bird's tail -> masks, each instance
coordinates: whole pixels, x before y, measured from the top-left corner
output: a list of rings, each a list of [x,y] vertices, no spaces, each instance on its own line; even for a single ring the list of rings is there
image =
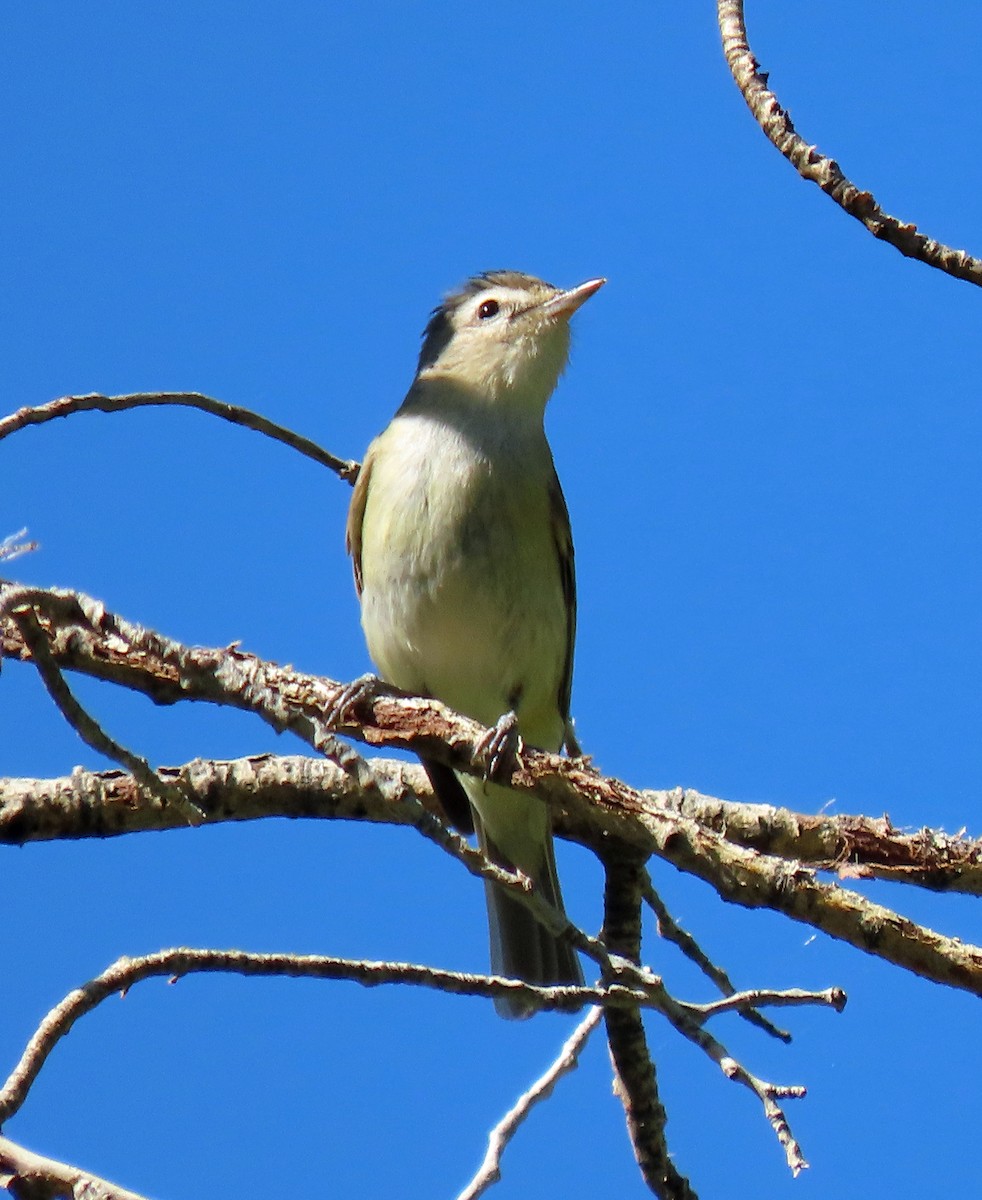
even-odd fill
[[[491,968],[493,973],[537,985],[582,985],[584,981],[581,967],[575,951],[570,943],[553,935],[507,888],[486,879],[485,883],[489,928]],[[541,849],[539,868],[531,870],[519,863],[519,868],[531,876],[537,893],[560,912],[565,914],[557,873],[551,832],[547,831]],[[514,866],[489,835],[479,814],[474,814],[480,845],[489,858],[511,870]],[[505,1018],[518,1019],[531,1015],[535,1008],[516,996],[495,998],[496,1011]]]

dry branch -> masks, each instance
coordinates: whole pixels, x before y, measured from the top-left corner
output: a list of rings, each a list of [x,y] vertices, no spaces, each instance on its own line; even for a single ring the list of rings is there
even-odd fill
[[[702,1037],[701,1024],[724,1009],[686,1003],[671,998],[658,978],[648,975],[642,987],[539,987],[499,977],[453,971],[411,963],[366,961],[319,955],[306,955],[176,947],[141,956],[121,958],[96,977],[68,994],[43,1018],[0,1091],[0,1125],[20,1110],[50,1054],[81,1018],[115,995],[124,995],[138,983],[163,976],[173,982],[187,975],[206,973],[236,974],[248,977],[286,977],[355,982],[367,988],[387,984],[422,986],[451,994],[494,998],[517,991],[541,1010],[574,1011],[590,1005],[602,1005],[608,1014],[619,1009],[652,1008],[663,1013],[695,1043]],[[828,1004],[829,994],[797,992],[790,994],[776,992],[767,997],[759,992],[729,999],[728,1006],[768,1003]]]
[[[193,408],[262,434],[286,445],[332,471],[351,484],[356,479],[359,465],[356,461],[337,458],[312,441],[250,410],[199,393],[177,392],[154,392],[109,396],[95,393],[61,397],[39,406],[22,407],[0,421],[0,441],[25,428],[83,412],[115,413],[143,407],[161,407],[172,406]]]
[[[725,970],[711,961],[693,936],[681,927],[668,911],[667,907],[651,882],[650,876],[646,871],[643,881],[642,897],[655,914],[659,936],[677,946],[683,955],[696,965],[705,976],[710,979],[724,996],[733,996],[737,991]],[[740,1013],[746,1020],[787,1044],[791,1041],[790,1033],[778,1027],[753,1008]]]
[[[725,899],[747,907],[768,907],[927,978],[982,995],[982,948],[941,935],[839,885],[823,883],[797,857],[762,853],[733,841],[728,819],[723,833],[689,815],[693,804],[724,804],[681,791],[641,792],[595,771],[585,760],[567,759],[522,747],[509,784],[535,793],[550,804],[558,830],[607,855],[619,845],[643,856],[655,854],[707,882]],[[33,607],[53,659],[61,670],[75,670],[140,691],[160,704],[194,698],[252,711],[277,730],[292,730],[310,745],[334,752],[338,733],[357,738],[370,745],[406,748],[459,770],[481,773],[484,728],[431,700],[402,696],[382,687],[357,711],[331,723],[344,684],[275,666],[237,649],[186,647],[117,617],[96,601],[74,593],[33,589]],[[31,662],[31,651],[9,616],[2,628],[4,656]],[[354,754],[338,763],[368,795],[374,786],[372,765]],[[30,836],[22,788],[14,821],[20,837]],[[957,866],[953,876],[978,875],[977,846],[972,848],[973,864]],[[725,811],[734,818],[742,806],[732,805]],[[933,847],[943,837],[921,840]],[[200,805],[207,818],[210,804]]]
[[[543,1010],[574,1011],[598,1003],[612,1006],[661,1004],[661,985],[641,992],[625,988],[539,987],[499,977],[452,971],[410,963],[353,960],[332,956],[284,954],[176,947],[141,956],[120,958],[102,973],[70,993],[44,1017],[0,1091],[0,1125],[20,1109],[50,1053],[76,1022],[108,999],[150,978],[178,979],[191,974],[218,973],[257,977],[278,977],[344,980],[370,987],[386,984],[422,986],[453,994],[493,998],[519,991]]]
[[[147,1200],[144,1196],[138,1194],[75,1166],[33,1152],[0,1135],[0,1187],[7,1189],[17,1200]]]
[[[563,1046],[554,1062],[516,1102],[489,1134],[487,1152],[480,1167],[465,1189],[458,1195],[458,1200],[478,1200],[501,1176],[501,1160],[508,1145],[536,1105],[550,1096],[561,1078],[577,1067],[580,1055],[590,1035],[599,1023],[603,1013],[602,1008],[596,1007],[590,1010]]]
[[[724,53],[732,75],[755,119],[770,141],[804,178],[815,183],[846,212],[860,222],[877,238],[892,245],[903,254],[965,281],[982,287],[982,260],[930,238],[919,232],[916,226],[885,213],[870,192],[859,188],[844,175],[837,162],[821,153],[797,133],[789,115],[768,85],[768,74],[760,71],[758,62],[750,50],[744,16],[744,0],[717,0],[717,12]]]
[[[614,1011],[608,1008],[604,1015],[615,1078],[615,1090],[623,1105],[629,1137],[642,1175],[651,1190],[664,1200],[696,1200],[688,1181],[676,1168],[670,1157],[665,1130],[667,1115],[660,1098],[654,1062],[651,1058],[640,1010],[635,1007]],[[604,939],[613,951],[636,963],[641,962],[641,906],[644,872],[641,862],[636,858],[605,863]]]

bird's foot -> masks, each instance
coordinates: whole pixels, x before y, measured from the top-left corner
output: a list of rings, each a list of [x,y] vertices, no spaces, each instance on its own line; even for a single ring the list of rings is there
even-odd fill
[[[345,686],[327,710],[325,716],[330,725],[336,726],[347,724],[354,718],[358,708],[376,698],[384,686],[381,680],[373,674],[366,673]]]
[[[503,714],[496,723],[481,739],[476,748],[475,758],[485,757],[485,781],[507,781],[518,765],[518,757],[521,746],[521,738],[518,732],[518,718],[514,711]]]

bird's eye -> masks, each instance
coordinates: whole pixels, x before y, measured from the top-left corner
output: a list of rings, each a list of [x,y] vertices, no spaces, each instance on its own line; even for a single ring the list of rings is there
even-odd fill
[[[500,310],[499,302],[493,299],[490,299],[483,302],[480,306],[477,314],[479,319],[484,320],[488,319],[497,315]]]

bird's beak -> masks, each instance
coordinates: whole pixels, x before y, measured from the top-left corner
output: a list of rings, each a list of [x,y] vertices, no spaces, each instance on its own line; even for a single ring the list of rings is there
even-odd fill
[[[573,288],[560,292],[548,300],[541,306],[543,314],[551,319],[559,318],[569,319],[576,310],[601,288],[606,282],[606,278],[597,278],[585,282]]]

